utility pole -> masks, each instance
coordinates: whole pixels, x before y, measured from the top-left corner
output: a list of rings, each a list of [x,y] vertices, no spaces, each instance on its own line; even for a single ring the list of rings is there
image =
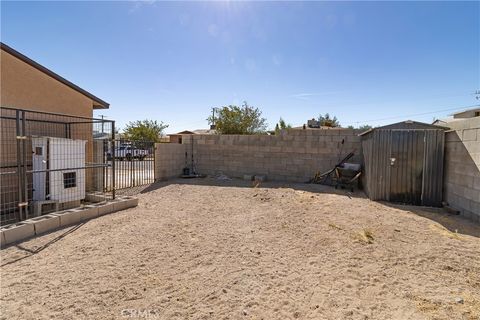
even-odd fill
[[[100,132],[104,133],[104,121],[103,121],[106,116],[102,115],[100,115],[100,116],[102,120],[102,131]]]
[[[215,115],[216,107],[213,107],[212,110],[212,124],[210,126],[210,130],[214,130],[216,128],[215,119]]]

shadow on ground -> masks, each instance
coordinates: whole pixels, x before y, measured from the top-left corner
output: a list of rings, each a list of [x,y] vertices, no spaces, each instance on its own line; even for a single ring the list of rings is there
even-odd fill
[[[6,245],[3,249],[10,247],[16,247],[19,251],[24,253],[24,255],[17,256],[10,260],[8,259],[2,259],[2,263],[0,267],[15,263],[18,261],[28,258],[46,249],[51,245],[73,233],[87,223],[83,222],[67,229],[63,229],[61,233],[52,239],[40,246],[36,246],[32,248],[29,248],[23,244],[32,238],[26,239],[19,242]],[[41,235],[44,236],[52,233],[59,232],[58,228],[57,230],[45,233]],[[34,238],[38,237],[33,237]]]
[[[424,207],[418,206],[396,204],[382,201],[381,203],[387,206],[409,212],[428,219],[438,223],[448,230],[453,233],[457,233],[476,237],[480,239],[480,224],[476,223],[476,222],[459,215],[449,214],[445,209],[441,208]]]

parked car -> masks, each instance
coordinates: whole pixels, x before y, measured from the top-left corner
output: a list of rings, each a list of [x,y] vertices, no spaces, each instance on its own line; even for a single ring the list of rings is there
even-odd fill
[[[149,151],[133,147],[134,146],[128,145],[121,145],[115,149],[114,153],[115,159],[118,159],[122,161],[125,159],[129,161],[133,159],[143,160],[149,155]],[[112,155],[109,151],[107,154],[107,159],[110,160],[112,159]]]

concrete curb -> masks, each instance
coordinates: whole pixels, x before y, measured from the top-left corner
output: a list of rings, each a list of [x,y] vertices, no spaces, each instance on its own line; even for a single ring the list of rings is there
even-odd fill
[[[96,218],[100,216],[134,207],[138,205],[138,198],[127,196],[125,197],[120,197],[110,201],[101,203],[97,203],[78,208],[49,214],[27,220],[0,228],[0,245],[2,249],[7,245],[12,243],[19,242],[28,238],[68,226],[74,225],[84,221]]]
[[[113,211],[113,204],[110,202],[105,202],[101,203],[98,203],[91,205],[97,207],[98,211],[98,216],[100,216],[114,212]]]
[[[27,220],[27,222],[34,225],[35,235],[37,235],[45,233],[51,230],[56,229],[60,227],[60,217],[58,216],[47,214],[49,215],[45,215]]]
[[[79,223],[82,219],[82,212],[77,210],[68,210],[66,211],[65,211],[53,213],[50,215],[57,216],[58,216],[60,220],[60,226],[63,227]]]
[[[11,225],[7,226],[7,227],[2,229],[2,232],[5,239],[5,244],[16,242],[24,239],[29,238],[35,235],[35,229],[33,224],[23,221],[25,222],[21,222]]]

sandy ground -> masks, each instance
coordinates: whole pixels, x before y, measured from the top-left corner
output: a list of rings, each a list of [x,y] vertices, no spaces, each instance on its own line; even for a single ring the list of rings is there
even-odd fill
[[[316,319],[480,319],[480,227],[459,217],[446,215],[440,211],[372,202],[357,193],[353,197],[324,186],[266,184],[254,189],[248,182],[227,182],[204,179],[160,184],[141,195],[139,207],[99,218],[75,227],[62,230],[1,250],[1,319]]]

